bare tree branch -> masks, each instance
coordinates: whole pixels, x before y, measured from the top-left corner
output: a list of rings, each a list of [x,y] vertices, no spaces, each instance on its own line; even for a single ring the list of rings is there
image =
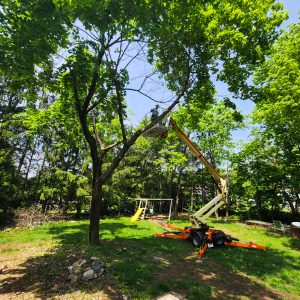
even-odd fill
[[[88,32],[82,28],[78,26],[73,23],[72,26],[80,30],[90,37],[91,38],[96,41],[99,42],[99,38],[98,37],[93,35],[92,33]]]
[[[184,84],[182,88],[177,94],[177,96],[173,103],[159,116],[150,123],[143,128],[137,130],[131,137],[128,141],[122,148],[119,153],[115,157],[109,168],[103,172],[101,179],[101,182],[105,182],[111,175],[115,169],[116,169],[123,158],[127,152],[130,148],[142,134],[151,128],[159,122],[178,104],[180,100],[183,96],[188,88],[189,82],[190,72],[190,68],[188,68],[188,72],[187,77]]]
[[[101,64],[103,57],[105,53],[105,49],[103,48],[102,48],[97,57],[97,61],[90,86],[89,89],[88,93],[86,97],[82,108],[85,113],[86,111],[87,113],[90,102],[96,91],[96,87],[99,76],[98,69]]]
[[[137,54],[136,55],[132,57],[129,61],[124,67],[124,69],[125,69],[129,66],[131,62],[137,58],[140,54],[140,52],[143,52],[143,48],[145,45],[137,52]],[[131,43],[127,44],[130,45],[130,44]]]
[[[118,141],[117,141],[114,143],[105,147],[103,150],[105,152],[106,152],[120,144],[122,141],[120,140]]]
[[[105,98],[106,98],[109,92],[109,89],[106,90],[104,95],[102,95],[102,98],[97,101],[96,101],[91,105],[88,107],[87,112],[89,112],[93,110],[98,104],[100,104],[101,101]]]
[[[122,52],[121,46],[120,49],[120,53],[117,60],[117,67],[118,67],[121,61],[127,50],[130,45],[130,43],[128,42],[124,50]]]
[[[118,105],[118,112],[119,120],[121,128],[122,133],[123,143],[126,144],[127,142],[127,138],[126,133],[123,116],[123,112],[122,97],[120,90],[120,83],[117,78],[114,82],[116,90],[117,99]]]
[[[90,147],[91,151],[91,155],[94,160],[97,156],[98,158],[97,144],[88,127],[87,122],[87,113],[83,111],[82,107],[81,109],[80,101],[77,88],[77,80],[76,76],[72,75],[73,88],[73,92],[75,100],[75,106],[78,113],[79,119],[82,127],[83,133]]]
[[[138,89],[129,88],[125,88],[125,90],[130,91],[132,91],[137,92],[146,97],[152,101],[157,103],[161,103],[162,104],[170,102],[169,100],[167,101],[163,101],[157,100],[143,92]]]

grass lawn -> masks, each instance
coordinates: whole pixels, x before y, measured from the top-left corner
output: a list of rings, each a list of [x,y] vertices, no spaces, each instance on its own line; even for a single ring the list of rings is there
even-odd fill
[[[289,237],[261,229],[233,223],[223,223],[211,220],[209,224],[239,238],[267,246],[267,251],[228,247],[208,249],[201,264],[195,263],[197,250],[187,241],[156,238],[152,235],[163,231],[160,226],[145,220],[133,223],[127,218],[101,220],[101,245],[91,247],[87,245],[88,222],[84,221],[57,222],[40,226],[30,230],[12,229],[0,232],[0,266],[8,266],[0,274],[0,299],[31,299],[35,298],[50,299],[123,299],[124,294],[130,299],[153,299],[167,293],[176,293],[185,299],[300,299],[300,240],[294,240]],[[79,282],[72,286],[66,279],[67,275],[66,267],[87,255],[97,256],[107,264],[105,276],[89,282]],[[178,225],[189,225],[188,221],[174,221]]]

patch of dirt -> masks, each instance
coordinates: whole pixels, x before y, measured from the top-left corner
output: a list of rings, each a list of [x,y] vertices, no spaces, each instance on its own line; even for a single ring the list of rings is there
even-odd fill
[[[152,217],[148,219],[147,220],[147,221],[157,224],[161,226],[163,226],[164,223],[165,225],[168,221],[169,220],[165,219],[165,217]]]
[[[34,244],[31,249],[27,243],[25,249],[16,253],[5,253],[5,257],[1,257],[0,270],[0,300],[29,299],[81,299],[123,299],[117,288],[117,284],[107,276],[88,282],[79,282],[73,285],[67,280],[68,273],[66,267],[86,254],[77,249],[69,249],[59,253],[56,248],[46,247],[37,248]]]
[[[170,265],[166,267],[158,273],[155,273],[155,277],[158,282],[166,282],[173,278],[190,278],[191,282],[195,281],[195,280],[202,284],[205,284],[213,288],[214,291],[210,298],[215,299],[241,299],[274,300],[284,299],[297,300],[294,296],[274,290],[270,289],[248,277],[234,273],[233,272],[211,260],[207,259],[201,264],[197,264],[194,258],[189,257],[186,261]],[[179,292],[185,293],[184,289]]]
[[[165,258],[161,256],[155,256],[154,255],[153,260],[160,263],[165,266],[169,266],[171,264],[170,261]]]

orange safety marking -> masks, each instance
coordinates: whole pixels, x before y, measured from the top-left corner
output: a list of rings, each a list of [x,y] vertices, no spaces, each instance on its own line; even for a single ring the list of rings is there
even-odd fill
[[[181,228],[171,224],[164,223],[163,226],[180,231],[177,233],[167,232],[160,234],[155,234],[155,237],[159,237],[175,239],[186,239],[190,237],[190,228],[184,229]],[[205,236],[206,240],[203,246],[200,247],[198,251],[197,257],[201,260],[203,255],[208,248],[208,244],[212,242],[214,233],[218,233],[218,230],[212,229],[209,228],[205,233],[206,237]],[[264,251],[266,250],[266,247],[251,242],[229,241],[225,241],[224,244],[230,246],[235,247],[239,247],[256,249],[260,249]]]
[[[165,233],[161,234],[155,234],[155,237],[162,237],[174,239],[185,239],[189,237],[189,236],[183,234],[181,235],[176,234],[172,233]]]
[[[251,242],[247,243],[235,241],[229,242],[228,243],[226,240],[224,244],[229,246],[236,247],[240,247],[256,249],[260,249],[264,251],[266,250],[266,247],[261,245],[256,244]]]
[[[205,243],[204,245],[200,247],[197,255],[198,259],[199,259],[201,260],[204,253],[207,249],[208,247],[208,243]]]
[[[168,232],[160,234],[155,234],[155,237],[161,237],[177,239],[185,239],[190,237],[190,228],[186,229],[183,229],[171,224],[168,224],[164,223],[163,226],[178,230],[182,233],[180,234],[178,234],[170,232],[168,234]]]

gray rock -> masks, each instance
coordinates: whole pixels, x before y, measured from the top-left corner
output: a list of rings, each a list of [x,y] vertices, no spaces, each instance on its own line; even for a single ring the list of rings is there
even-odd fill
[[[89,270],[83,273],[83,280],[90,280],[94,278],[94,272],[93,270]]]
[[[73,269],[73,273],[76,274],[80,273],[81,269],[80,270],[80,266],[74,266]]]
[[[80,259],[76,261],[73,265],[80,265],[80,263],[81,263],[83,259]]]
[[[94,273],[93,278],[94,279],[96,279],[98,277],[96,273]]]
[[[99,260],[94,260],[91,265],[93,269],[98,268],[102,268],[104,265],[104,263]]]
[[[104,270],[103,265],[97,265],[93,267],[94,272],[98,273],[102,272],[102,274]]]
[[[101,260],[98,258],[93,256],[92,258],[91,256],[91,259],[92,261],[97,260]]]
[[[91,270],[92,270],[92,267],[86,267],[84,270],[84,272]]]
[[[75,263],[74,262],[72,266],[75,267],[73,268],[80,267],[80,264],[77,260]],[[81,262],[81,261],[80,260],[80,262]]]
[[[100,269],[96,272],[99,277],[104,273],[104,269],[102,268]]]
[[[80,267],[84,265],[87,261],[86,259],[83,259],[79,265]]]
[[[70,266],[67,268],[70,274],[71,273],[73,272],[73,268],[75,267],[72,266]]]

